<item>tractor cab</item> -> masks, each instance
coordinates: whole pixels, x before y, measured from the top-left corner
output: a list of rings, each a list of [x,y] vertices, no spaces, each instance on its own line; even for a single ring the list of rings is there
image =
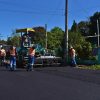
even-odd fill
[[[34,34],[35,32],[35,30],[31,28],[26,28],[22,29],[18,29],[17,28],[16,33],[20,33],[21,35],[21,48],[26,47],[27,47],[27,48],[32,46],[31,41],[31,36],[29,36],[29,34],[30,32]]]

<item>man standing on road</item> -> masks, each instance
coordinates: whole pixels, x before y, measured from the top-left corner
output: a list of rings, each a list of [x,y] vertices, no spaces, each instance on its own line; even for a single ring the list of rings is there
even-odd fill
[[[11,45],[10,52],[10,70],[12,71],[16,70],[16,47],[12,46]]]
[[[76,61],[75,56],[76,58],[76,51],[75,50],[71,45],[70,50],[71,63],[73,67],[77,67]]]
[[[31,47],[29,49],[29,64],[27,68],[27,71],[33,71],[33,67],[35,58],[35,46]]]

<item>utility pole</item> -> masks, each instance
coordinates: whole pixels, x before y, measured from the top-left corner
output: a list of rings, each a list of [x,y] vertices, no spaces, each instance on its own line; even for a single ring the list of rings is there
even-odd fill
[[[45,32],[46,36],[45,34],[46,37],[45,42],[45,47],[47,51],[47,24],[45,24]]]
[[[98,48],[99,46],[99,22],[97,18],[97,26],[98,38]]]
[[[64,48],[64,64],[67,65],[68,63],[68,0],[65,0],[65,37],[64,35],[65,39],[64,44],[65,45]]]

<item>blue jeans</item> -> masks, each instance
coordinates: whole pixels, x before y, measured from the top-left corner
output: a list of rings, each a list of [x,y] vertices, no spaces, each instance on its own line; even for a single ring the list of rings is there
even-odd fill
[[[10,59],[10,70],[15,70],[16,68],[16,57],[15,56],[11,56]]]
[[[76,63],[75,57],[72,57],[71,60],[71,64],[74,66],[78,65]]]
[[[34,60],[35,62],[35,57],[33,56],[29,56],[29,64],[27,70],[31,70],[29,71],[33,70]]]

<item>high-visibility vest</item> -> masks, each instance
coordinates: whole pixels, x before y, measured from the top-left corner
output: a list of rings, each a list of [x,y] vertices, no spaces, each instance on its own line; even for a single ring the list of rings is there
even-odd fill
[[[6,56],[6,51],[3,49],[2,48],[0,54],[1,52],[1,56]]]
[[[14,48],[11,50],[10,48],[10,54],[11,56],[15,56],[16,54],[16,49]]]
[[[29,54],[30,56],[34,56],[35,54],[35,49],[30,48],[29,50]]]

